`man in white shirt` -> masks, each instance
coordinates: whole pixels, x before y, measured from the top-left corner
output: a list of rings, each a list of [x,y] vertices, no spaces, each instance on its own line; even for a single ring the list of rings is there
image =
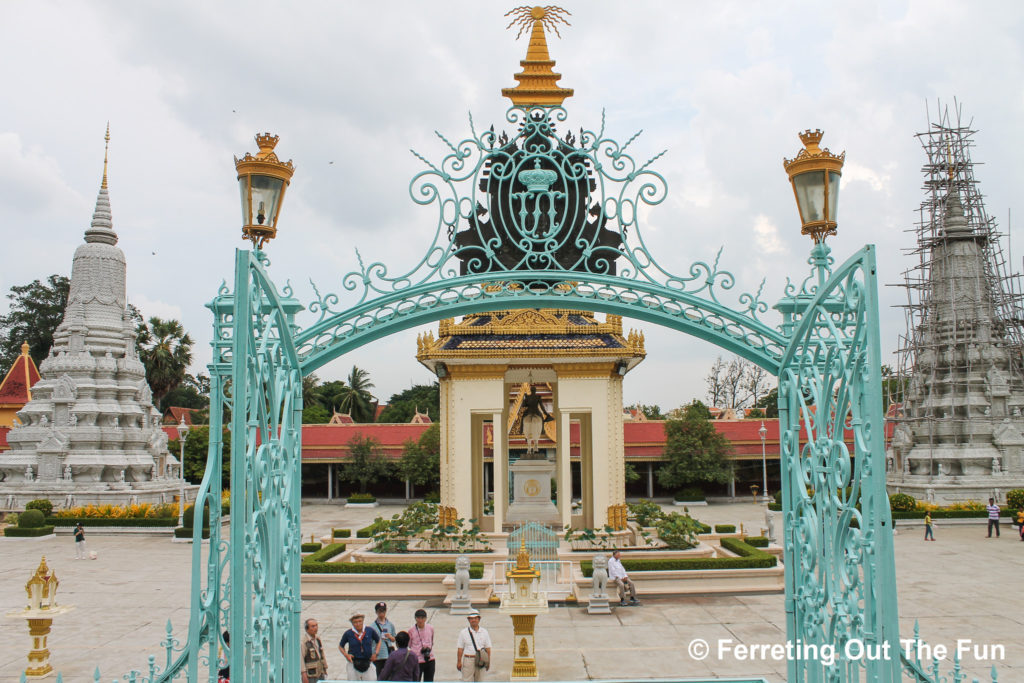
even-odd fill
[[[628,589],[630,600],[629,605],[635,606],[640,604],[637,598],[635,585],[629,578],[621,562],[621,551],[615,550],[612,555],[607,564],[608,574],[609,579],[616,581],[620,603],[620,606],[626,606],[626,592]]]
[[[462,681],[482,681],[485,670],[489,669],[492,645],[488,632],[480,626],[481,617],[478,610],[472,609],[467,618],[470,625],[458,634],[457,668],[462,674]],[[486,660],[485,666],[479,664]],[[482,653],[485,659],[480,659]]]

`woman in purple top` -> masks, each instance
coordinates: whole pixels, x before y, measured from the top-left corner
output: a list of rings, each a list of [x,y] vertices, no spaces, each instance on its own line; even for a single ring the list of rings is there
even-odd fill
[[[415,611],[415,626],[409,629],[410,642],[409,646],[410,650],[418,655],[419,671],[423,681],[434,681],[436,662],[433,650],[434,644],[434,630],[432,626],[426,623],[427,613],[422,608]]]
[[[396,650],[390,654],[381,670],[378,680],[387,681],[404,681],[408,682],[419,681],[419,665],[417,656],[409,647],[410,635],[403,631],[395,635]]]

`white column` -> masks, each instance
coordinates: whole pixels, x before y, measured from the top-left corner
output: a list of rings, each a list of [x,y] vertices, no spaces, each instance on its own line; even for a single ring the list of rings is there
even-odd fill
[[[499,411],[492,414],[493,487],[494,491],[494,532],[501,532],[504,521],[507,504],[507,437],[503,413]]]
[[[648,499],[653,498],[653,487],[654,483],[653,466],[653,462],[647,462],[647,493]]]
[[[328,501],[333,501],[333,463],[328,463],[327,468],[327,497]]]
[[[563,527],[571,525],[572,505],[572,484],[570,464],[571,458],[571,414],[567,411],[559,411],[559,421],[557,433],[557,449],[556,453],[557,473],[556,477],[557,485],[557,504]]]

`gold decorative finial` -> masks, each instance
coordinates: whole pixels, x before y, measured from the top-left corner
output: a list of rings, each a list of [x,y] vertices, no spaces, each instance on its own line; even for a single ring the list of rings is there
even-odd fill
[[[25,341],[21,346],[21,354],[24,356],[28,356],[30,347]]]
[[[107,189],[107,177],[108,155],[110,136],[110,131],[109,120],[106,127],[105,140],[104,164],[102,181],[101,185],[101,189]]]
[[[530,557],[526,547],[525,539],[522,539],[520,549],[517,555],[517,560],[516,569],[531,569]]]
[[[571,12],[556,6],[521,6],[507,12],[504,16],[513,16],[507,28],[518,26],[517,40],[530,27],[531,33],[526,58],[520,62],[524,70],[514,76],[519,83],[515,88],[502,88],[502,95],[510,98],[516,106],[560,106],[565,98],[572,96],[574,90],[558,87],[557,82],[562,76],[552,71],[555,61],[550,58],[544,28],[550,28],[559,38],[558,24],[571,25],[565,18]]]

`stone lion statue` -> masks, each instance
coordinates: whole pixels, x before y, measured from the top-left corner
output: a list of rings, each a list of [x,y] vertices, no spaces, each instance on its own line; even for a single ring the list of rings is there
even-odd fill
[[[456,557],[454,581],[455,583],[455,599],[468,599],[470,596],[470,560],[467,555],[460,555]]]
[[[607,598],[607,585],[608,581],[607,562],[607,556],[601,552],[594,555],[592,562],[593,564],[593,583],[592,598]]]

